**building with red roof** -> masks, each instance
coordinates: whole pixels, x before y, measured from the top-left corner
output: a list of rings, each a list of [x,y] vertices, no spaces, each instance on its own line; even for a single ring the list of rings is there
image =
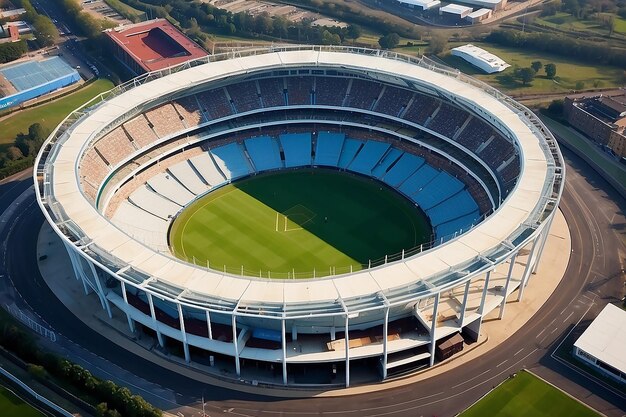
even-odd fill
[[[106,30],[104,33],[111,42],[114,56],[125,66],[135,74],[139,74],[162,69],[190,60],[206,56],[207,52],[195,43],[168,21],[163,18],[129,25]]]

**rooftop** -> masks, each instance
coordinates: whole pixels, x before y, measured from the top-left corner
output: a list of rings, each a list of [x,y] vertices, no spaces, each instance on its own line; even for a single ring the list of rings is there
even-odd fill
[[[464,6],[456,4],[450,4],[440,8],[440,11],[443,12],[455,14],[460,14],[473,11],[472,7]]]
[[[121,47],[147,72],[163,69],[190,60],[206,56],[206,52],[164,18],[155,20],[122,26],[104,31],[107,36]]]
[[[452,49],[453,54],[457,53],[458,55],[470,57],[477,61],[480,61],[486,64],[490,67],[499,71],[501,71],[511,66],[503,60],[497,56],[483,49],[471,44],[467,44]]]
[[[624,346],[626,346],[626,312],[613,304],[608,304],[578,339],[573,345],[589,354],[624,373],[626,373],[626,356],[624,353]]]

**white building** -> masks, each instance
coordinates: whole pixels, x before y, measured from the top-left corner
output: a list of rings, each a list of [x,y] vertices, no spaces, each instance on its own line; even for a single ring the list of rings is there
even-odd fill
[[[457,56],[463,59],[487,73],[494,73],[503,71],[510,66],[510,65],[500,58],[493,54],[483,49],[468,43],[467,45],[460,46],[452,49],[452,55]]]
[[[626,340],[626,312],[618,307],[608,304],[574,344],[574,354],[581,360],[593,366],[603,373],[621,382],[626,383],[626,356],[625,352]]]
[[[405,4],[412,8],[416,7],[421,9],[422,10],[428,10],[435,7],[440,5],[442,3],[438,0],[398,0],[400,4]]]
[[[466,18],[473,10],[471,7],[454,4],[449,4],[439,9],[439,15],[446,14],[455,15],[462,19]]]
[[[466,18],[467,20],[473,24],[478,23],[491,17],[492,13],[492,9],[481,8],[469,14]]]
[[[488,8],[494,10],[500,10],[504,8],[507,4],[507,0],[462,0],[462,2],[466,4],[478,6],[482,8]]]

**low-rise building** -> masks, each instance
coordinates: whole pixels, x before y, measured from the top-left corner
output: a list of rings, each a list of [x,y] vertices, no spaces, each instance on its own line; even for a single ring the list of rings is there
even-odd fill
[[[487,73],[494,73],[503,71],[510,66],[509,64],[497,56],[483,49],[471,44],[467,44],[452,49],[451,54],[459,57]]]
[[[583,133],[596,143],[608,147],[619,157],[626,158],[626,90],[622,90],[621,94],[611,95],[600,95],[588,97],[566,97],[564,101],[564,111],[566,119],[570,125]]]
[[[456,16],[460,19],[466,18],[473,10],[471,7],[459,5],[460,4],[449,4],[439,9],[439,15],[451,15]]]

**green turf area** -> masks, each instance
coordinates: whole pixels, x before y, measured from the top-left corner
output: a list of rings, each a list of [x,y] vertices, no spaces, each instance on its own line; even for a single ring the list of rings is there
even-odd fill
[[[460,414],[461,417],[483,417],[487,416],[510,417],[544,417],[566,416],[587,417],[597,417],[601,415],[581,404],[564,393],[529,373],[523,371],[518,373],[515,378],[509,379],[467,410]]]
[[[588,32],[592,34],[608,35],[609,31],[607,26],[599,19],[579,19],[569,13],[559,12],[552,16],[540,17],[535,22],[544,26],[556,28],[563,30],[569,30],[581,32]],[[614,19],[614,34],[622,34],[626,33],[626,20],[615,14],[605,13],[601,13],[602,17],[606,19],[610,18]]]
[[[23,401],[5,388],[0,385],[0,414],[4,417],[42,417],[45,415]]]
[[[315,276],[326,276],[332,272],[338,274],[361,269],[363,264],[409,249],[430,240],[431,231],[427,218],[411,202],[379,182],[350,174],[324,169],[304,169],[300,170],[265,174],[237,182],[207,194],[189,207],[175,220],[170,233],[170,245],[177,256],[204,266],[208,260],[211,268],[240,273],[242,264],[246,275],[280,278],[294,277],[310,277],[315,268]]]
[[[512,66],[501,73],[487,74],[458,57],[452,56],[449,52],[440,58],[447,64],[507,92],[518,94],[549,93],[568,93],[572,90],[576,89],[600,87],[616,87],[622,84],[623,70],[619,68],[566,58],[547,53],[500,46],[483,42],[476,42],[474,44],[498,56]],[[553,63],[557,66],[557,77],[553,80],[545,78],[545,74],[542,69],[532,82],[525,86],[520,82],[508,80],[507,75],[512,74],[515,66],[528,68],[533,61],[540,61],[544,64]],[[463,43],[451,43],[450,48],[458,46]]]
[[[29,125],[38,122],[51,130],[55,128],[69,113],[85,103],[100,93],[110,90],[114,85],[110,80],[102,78],[75,92],[51,102],[22,111],[17,112],[0,121],[0,144],[4,144],[13,143],[18,133],[27,133]]]

